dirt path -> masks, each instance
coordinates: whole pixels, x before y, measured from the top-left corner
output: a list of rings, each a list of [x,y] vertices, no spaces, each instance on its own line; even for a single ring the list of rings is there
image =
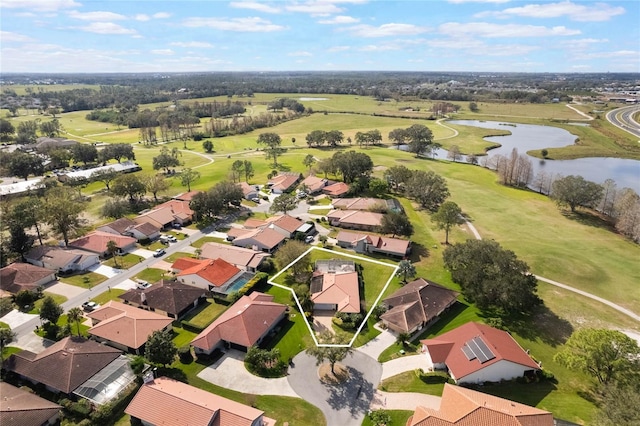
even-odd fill
[[[590,121],[594,120],[594,118],[583,112],[568,104],[565,106],[571,109],[580,115],[584,117],[585,117],[584,121]],[[575,121],[577,120],[572,120]]]
[[[636,314],[633,312],[612,302],[587,292],[547,278],[537,275],[535,275],[537,279],[547,283],[581,295],[604,304],[633,319],[640,322],[640,315]],[[465,223],[474,235],[477,240],[483,239],[472,223],[465,219]]]
[[[450,127],[442,123],[447,118],[443,118],[438,120],[435,123],[447,129],[452,131],[454,134],[450,136],[447,136],[439,138],[434,138],[434,140],[443,140],[457,137],[459,133],[456,129]]]

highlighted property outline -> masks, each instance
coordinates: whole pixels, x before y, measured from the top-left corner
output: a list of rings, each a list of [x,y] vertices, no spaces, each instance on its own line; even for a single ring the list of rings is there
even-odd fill
[[[348,253],[338,252],[320,247],[312,246],[267,281],[271,285],[290,291],[300,312],[304,318],[305,323],[312,338],[317,347],[351,347],[364,326],[367,322],[374,309],[378,304],[382,296],[388,287],[391,281],[395,276],[399,266],[373,259],[369,259]],[[377,264],[393,268],[393,272],[389,277],[383,288],[380,292],[351,340],[348,344],[320,344],[317,339],[315,334],[307,318],[295,293],[291,287],[285,286],[274,281],[282,274],[289,270],[289,268],[305,256],[314,250],[318,250],[363,261]]]

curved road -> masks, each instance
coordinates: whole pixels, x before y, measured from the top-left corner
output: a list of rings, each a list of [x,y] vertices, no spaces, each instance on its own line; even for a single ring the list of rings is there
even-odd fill
[[[608,121],[615,126],[635,136],[640,137],[640,124],[633,119],[633,114],[640,112],[640,105],[635,105],[633,106],[626,106],[609,111],[606,115]]]

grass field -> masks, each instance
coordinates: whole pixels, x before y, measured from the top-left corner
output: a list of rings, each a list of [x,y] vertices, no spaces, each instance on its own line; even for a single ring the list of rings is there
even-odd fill
[[[91,288],[107,280],[106,276],[98,274],[94,272],[85,272],[69,276],[59,277],[59,280],[64,283],[74,285],[80,287],[87,288]]]
[[[207,299],[206,302],[200,303],[200,305],[186,315],[183,319],[197,326],[204,328],[210,324],[229,307],[229,305],[218,303],[211,299]]]

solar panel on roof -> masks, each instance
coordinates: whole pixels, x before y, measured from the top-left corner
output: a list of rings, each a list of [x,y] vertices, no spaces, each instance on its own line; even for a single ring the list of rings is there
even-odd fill
[[[472,350],[465,344],[466,345],[463,345],[461,349],[469,361],[470,361],[476,358],[476,357]]]
[[[478,347],[479,353],[474,351],[481,363],[488,361],[495,358],[494,354],[489,348],[486,344],[481,337],[476,337],[471,340]]]

